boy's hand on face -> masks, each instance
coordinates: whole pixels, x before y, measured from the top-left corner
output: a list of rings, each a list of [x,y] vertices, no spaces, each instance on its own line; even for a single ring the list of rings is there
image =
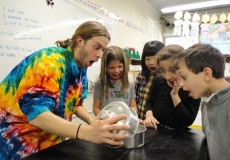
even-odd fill
[[[180,78],[177,78],[175,82],[174,80],[174,84],[173,88],[170,93],[172,97],[173,96],[178,95],[178,93],[181,87],[179,84],[180,84]]]

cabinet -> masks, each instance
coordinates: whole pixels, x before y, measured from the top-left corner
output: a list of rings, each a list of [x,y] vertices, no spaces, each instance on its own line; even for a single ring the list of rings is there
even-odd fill
[[[133,77],[134,82],[136,78],[137,77],[141,70],[141,60],[129,58],[127,58],[127,63],[129,67],[129,71],[132,75]]]
[[[129,58],[127,58],[128,65],[141,65],[141,60]]]

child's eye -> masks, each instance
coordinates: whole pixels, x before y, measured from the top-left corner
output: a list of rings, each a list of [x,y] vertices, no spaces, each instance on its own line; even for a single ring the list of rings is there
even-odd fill
[[[177,71],[173,68],[170,68],[169,71],[173,74],[177,73],[175,72]]]
[[[123,66],[118,66],[118,68],[123,68]]]
[[[161,73],[162,73],[166,72],[162,69],[159,69],[160,74]]]

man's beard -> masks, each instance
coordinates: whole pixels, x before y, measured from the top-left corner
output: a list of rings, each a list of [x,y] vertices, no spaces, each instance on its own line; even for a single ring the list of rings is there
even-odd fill
[[[89,66],[84,66],[84,63],[87,58],[87,54],[85,50],[85,43],[84,45],[81,49],[78,54],[79,60],[78,58],[77,62],[80,68],[81,67],[87,67]]]

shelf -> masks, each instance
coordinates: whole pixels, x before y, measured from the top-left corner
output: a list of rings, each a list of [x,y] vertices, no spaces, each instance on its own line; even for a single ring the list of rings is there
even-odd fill
[[[141,60],[135,59],[127,58],[127,61],[128,65],[141,65]]]

